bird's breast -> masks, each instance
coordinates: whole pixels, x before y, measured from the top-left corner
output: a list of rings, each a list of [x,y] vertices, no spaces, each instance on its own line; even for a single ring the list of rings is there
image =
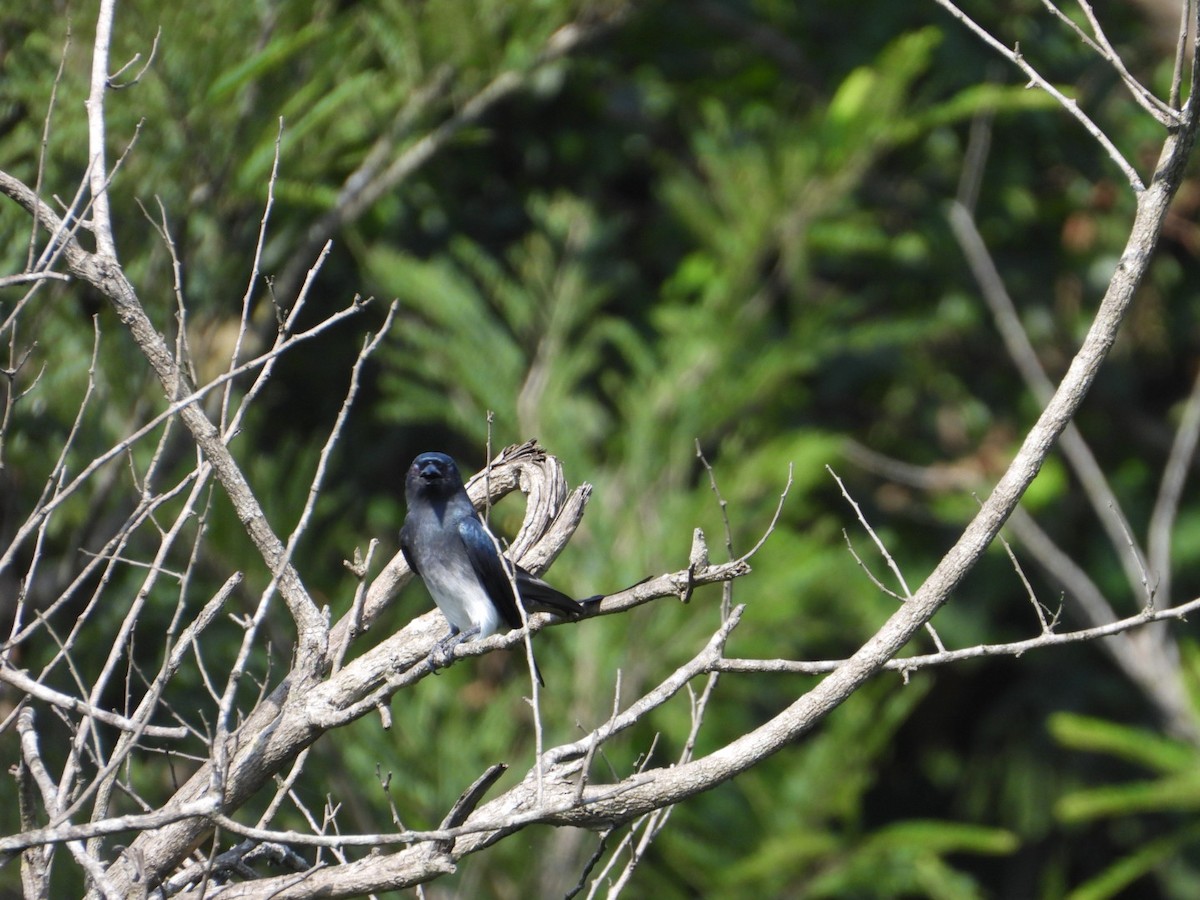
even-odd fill
[[[423,576],[427,587],[433,599],[450,624],[462,632],[479,627],[479,639],[485,638],[496,632],[500,624],[499,614],[478,578],[466,562],[456,565],[436,565],[423,567]]]

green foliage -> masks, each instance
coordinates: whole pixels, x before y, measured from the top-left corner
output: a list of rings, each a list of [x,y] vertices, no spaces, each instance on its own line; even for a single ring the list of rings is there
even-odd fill
[[[667,898],[699,891],[710,897],[741,897],[752,891],[772,896],[906,896],[912,894],[961,897],[982,895],[980,886],[948,863],[947,855],[1007,855],[1017,847],[1015,837],[1006,831],[955,822],[909,819],[878,830],[867,829],[862,815],[896,733],[929,690],[929,681],[918,681],[898,689],[895,684],[873,684],[844,704],[820,730],[805,738],[786,758],[765,762],[761,778],[740,779],[734,786],[697,799],[698,815],[673,824],[677,831],[660,845],[654,880],[646,882]],[[718,851],[731,857],[724,866],[711,867],[711,857]]]
[[[579,201],[563,196],[533,203],[529,213],[537,228],[501,262],[464,238],[454,241],[446,258],[425,262],[401,255],[383,245],[374,246],[364,262],[373,278],[407,301],[403,323],[404,345],[391,348],[383,387],[392,400],[383,413],[403,423],[441,419],[482,446],[487,436],[481,411],[493,410],[503,430],[495,437],[497,444],[515,441],[520,434],[540,434],[570,460],[609,430],[609,414],[588,389],[619,350],[624,324],[599,312],[619,284],[599,279],[593,266],[612,236]],[[463,369],[463,359],[486,360],[487,365]],[[552,409],[554,421],[543,423],[542,417]],[[626,345],[638,338],[626,334]]]
[[[1061,713],[1050,718],[1048,724],[1052,735],[1064,746],[1083,751],[1107,754],[1166,775],[1186,774],[1196,768],[1196,749],[1187,743],[1165,737],[1143,728],[1133,728],[1077,714]]]
[[[1053,736],[1060,744],[1078,751],[1111,757],[1150,773],[1153,777],[1126,779],[1065,792],[1056,803],[1056,816],[1069,825],[1104,820],[1133,822],[1150,814],[1170,823],[1164,834],[1151,840],[1141,838],[1116,860],[1070,893],[1071,900],[1098,900],[1117,896],[1139,879],[1152,876],[1173,887],[1172,896],[1186,895],[1200,888],[1200,869],[1194,864],[1200,845],[1200,828],[1195,823],[1195,814],[1200,805],[1200,751],[1193,742],[1168,737],[1142,727],[1133,727],[1078,714],[1058,713],[1047,722]]]

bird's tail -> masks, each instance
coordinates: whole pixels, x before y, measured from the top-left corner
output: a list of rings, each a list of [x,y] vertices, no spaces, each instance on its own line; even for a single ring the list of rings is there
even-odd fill
[[[556,589],[544,581],[517,566],[516,571],[517,585],[520,595],[526,606],[526,610],[551,613],[565,619],[579,619],[590,605],[600,600],[601,596],[590,597],[582,601],[578,601]]]

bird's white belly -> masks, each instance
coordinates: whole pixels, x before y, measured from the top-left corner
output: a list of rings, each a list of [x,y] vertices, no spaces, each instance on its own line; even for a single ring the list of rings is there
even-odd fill
[[[475,639],[483,639],[496,632],[500,624],[499,614],[473,572],[464,567],[443,568],[439,567],[427,567],[424,580],[433,599],[449,623],[460,631],[465,632],[478,627],[479,633]]]

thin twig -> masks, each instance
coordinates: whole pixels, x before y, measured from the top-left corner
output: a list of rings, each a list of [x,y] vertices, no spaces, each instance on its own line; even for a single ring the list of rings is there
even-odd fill
[[[1057,616],[1047,619],[1045,609],[1037,596],[1016,555],[1008,541],[1001,534],[998,538],[1010,560],[1014,570],[1021,582],[1025,590],[1027,598],[1034,610],[1043,634],[1050,633],[1057,622]]]
[[[162,33],[161,25],[157,30],[153,40],[151,49],[143,65],[129,81],[117,84],[114,80],[127,69],[141,61],[141,53],[136,53],[120,68],[108,77],[108,87],[114,90],[119,90],[136,85],[141,79],[152,64],[157,52]]]
[[[828,464],[825,468],[836,481],[843,496],[855,512],[859,522],[873,542],[901,587],[903,594],[900,598],[904,603],[912,599],[912,593],[902,572],[882,540],[867,520],[860,506],[850,493],[842,480]],[[874,583],[886,592],[896,596],[894,592],[888,590],[867,568],[851,545],[851,553]],[[940,652],[945,649],[940,637],[931,622],[925,622],[924,628]],[[849,536],[845,539],[850,546]]]
[[[1037,86],[1056,100],[1103,148],[1110,158],[1124,174],[1135,193],[1140,194],[1145,190],[1145,186],[1136,171],[1106,134],[1080,107],[1077,101],[1067,97],[1026,61],[1018,48],[1011,50],[949,0],[934,0],[985,43],[1024,72],[1028,78],[1031,86]]]
[[[1183,405],[1179,423],[1162,475],[1157,495],[1150,519],[1147,537],[1149,568],[1155,579],[1154,595],[1161,604],[1170,605],[1172,601],[1172,539],[1184,488],[1200,439],[1200,370],[1198,372],[1188,397]]]
[[[291,336],[284,342],[217,378],[176,401],[127,437],[95,457],[65,486],[55,492],[53,500],[35,507],[35,511],[18,530],[5,552],[0,558],[0,572],[10,565],[23,540],[61,504],[88,481],[94,472],[114,458],[122,454],[144,437],[154,431],[162,424],[197,402],[217,387],[245,372],[267,365],[302,342],[311,340],[343,320],[359,313],[364,305],[356,298],[352,305],[331,316],[306,331]]]
[[[238,331],[233,350],[230,354],[229,370],[237,368],[245,339],[250,329],[252,302],[261,271],[261,263],[267,229],[274,203],[275,187],[277,182],[284,122],[282,116],[278,121],[271,171],[267,181],[267,195],[259,225],[255,247],[246,288],[243,294]],[[228,413],[233,384],[230,379],[223,392],[220,405],[219,426],[224,433],[229,430]]]
[[[1179,121],[1179,111],[1159,99],[1129,72],[1120,56],[1110,43],[1090,4],[1084,0],[1079,0],[1079,4],[1095,34],[1095,40],[1050,0],[1042,0],[1043,5],[1057,18],[1073,31],[1085,45],[1114,68],[1136,102],[1164,126],[1172,126]]]
[[[1171,108],[1177,110],[1181,109],[1181,91],[1184,69],[1188,48],[1189,27],[1192,19],[1192,12],[1196,5],[1197,0],[1185,0],[1180,6],[1180,22],[1178,31],[1168,103]]]
[[[359,548],[355,548],[354,563],[344,562],[346,566],[358,580],[351,606],[350,619],[351,627],[344,631],[344,636],[335,649],[332,661],[331,674],[335,674],[340,668],[352,640],[359,634],[368,586],[367,576],[379,544],[379,539],[373,538],[369,541],[365,557],[360,556]]]

